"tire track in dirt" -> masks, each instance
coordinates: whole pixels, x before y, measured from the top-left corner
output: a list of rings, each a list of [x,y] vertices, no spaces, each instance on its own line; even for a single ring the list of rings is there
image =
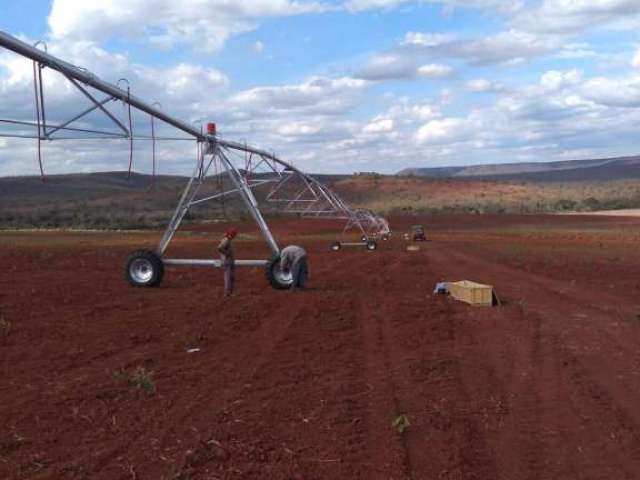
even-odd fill
[[[487,475],[479,478],[494,478],[496,469],[481,428],[474,417],[459,412],[469,412],[470,396],[464,389],[456,344],[461,341],[458,330],[465,330],[461,320],[455,318],[455,309],[448,305],[431,304],[425,294],[438,278],[426,258],[406,255],[395,251],[382,256],[367,257],[352,268],[351,283],[358,284],[365,281],[369,289],[377,293],[375,299],[366,291],[353,290],[351,294],[357,301],[352,307],[361,326],[359,330],[365,355],[364,377],[368,390],[365,394],[366,405],[362,414],[366,423],[362,457],[376,460],[360,461],[362,478],[474,478],[481,471]],[[394,415],[407,413],[412,425],[402,434],[395,432],[391,425]],[[439,395],[432,395],[435,386]],[[408,282],[397,279],[410,278]],[[403,316],[396,315],[400,309]]]
[[[412,474],[411,458],[406,443],[406,438],[400,433],[394,432],[392,425],[394,418],[404,413],[397,396],[397,385],[393,375],[398,367],[391,355],[390,334],[386,317],[388,313],[387,308],[393,300],[384,288],[376,291],[383,292],[382,297],[373,299],[367,295],[359,295],[357,305],[358,317],[362,323],[363,347],[365,351],[366,361],[364,375],[370,390],[369,404],[367,414],[367,429],[368,433],[366,446],[369,458],[376,458],[376,463],[370,465],[366,478],[410,478]],[[388,285],[389,268],[392,263],[387,256],[370,260],[375,264],[373,272],[367,274],[367,282],[370,288]]]
[[[167,428],[155,418],[150,418],[146,424],[140,426],[140,430],[146,433],[141,437],[132,439],[130,443],[121,445],[104,457],[94,470],[101,471],[105,464],[129,449],[144,450],[144,443],[149,444],[151,439],[157,439],[157,454],[180,463],[186,449],[194,448],[201,429],[206,429],[209,422],[220,416],[220,412],[229,412],[231,404],[245,386],[270,360],[300,316],[304,315],[304,306],[297,306],[286,312],[284,306],[276,304],[275,308],[263,308],[266,318],[279,318],[279,322],[262,322],[255,331],[245,332],[240,342],[232,333],[227,339],[219,339],[209,354],[205,353],[195,365],[176,364],[173,368],[167,368],[163,375],[168,378],[174,375],[180,375],[184,368],[188,368],[191,374],[202,373],[200,385],[193,396],[179,390],[172,394],[167,403],[170,407],[171,419]],[[144,458],[136,458],[131,461],[148,471],[162,476],[167,473],[156,460],[155,465]],[[225,362],[225,369],[233,369],[222,373],[219,368],[221,359],[225,358],[229,349],[233,351],[234,360],[232,364]],[[212,374],[218,378],[210,382],[205,381]]]
[[[465,251],[459,251],[466,245],[458,243],[449,254],[455,257],[455,261],[459,260],[478,268],[484,268],[487,274],[499,280],[508,276],[518,281],[509,285],[511,292],[517,291],[514,295],[522,297],[532,297],[533,289],[540,290],[548,298],[563,298],[557,305],[553,305],[554,310],[579,315],[582,308],[588,308],[621,320],[621,324],[616,327],[624,330],[619,333],[618,337],[625,338],[629,336],[640,338],[640,331],[636,322],[638,313],[637,307],[628,301],[630,296],[635,300],[633,293],[625,292],[627,295],[610,291],[604,291],[600,288],[593,288],[584,284],[579,287],[573,282],[558,280],[549,275],[539,274],[506,265],[495,264],[483,258],[491,254],[485,250],[485,255],[470,254]],[[619,342],[614,346],[618,349],[624,349],[626,353],[633,353],[636,349]],[[615,342],[610,329],[602,328],[601,333],[610,337]],[[518,291],[518,286],[529,286],[523,295],[522,288]],[[571,307],[569,311],[565,306]],[[540,306],[545,305],[540,301]]]
[[[428,257],[420,254],[401,254],[388,270],[387,283],[404,276],[421,279],[417,284],[403,286],[391,294],[380,310],[394,371],[397,378],[394,389],[399,407],[409,416],[412,426],[402,435],[408,467],[405,478],[495,478],[496,469],[483,432],[474,416],[459,413],[470,409],[471,397],[465,390],[462,380],[463,368],[459,346],[467,341],[461,334],[465,327],[455,309],[435,303],[430,298],[429,292],[438,279],[438,270]],[[400,308],[405,316],[399,317],[394,312]]]
[[[166,288],[142,294],[121,288],[121,274],[105,274],[101,293],[79,284],[67,295],[73,281],[46,290],[52,308],[31,308],[28,290],[1,299],[9,302],[11,315],[23,311],[29,313],[2,351],[19,367],[5,370],[11,384],[2,413],[23,409],[15,432],[7,419],[0,443],[0,476],[11,478],[65,478],[212,479],[425,479],[476,480],[601,479],[640,479],[637,400],[638,330],[632,322],[634,300],[588,288],[586,301],[562,281],[495,264],[460,242],[430,242],[418,253],[398,251],[405,243],[392,241],[375,254],[348,249],[337,254],[318,253],[312,268],[312,290],[299,295],[266,291],[260,272],[247,272],[240,280],[240,299],[218,307],[219,279],[199,272],[170,275]],[[476,309],[429,293],[437,280],[467,278],[495,283],[508,302],[499,309]],[[159,393],[151,397],[113,381],[109,373],[118,365],[153,369]],[[390,425],[396,413],[406,413],[412,425],[400,436]],[[51,269],[40,272],[39,281],[55,280],[64,264],[60,257]],[[110,312],[108,306],[123,291],[128,303]],[[101,257],[100,272],[107,272],[114,255]],[[95,326],[85,325],[87,313],[95,308]],[[619,311],[606,303],[618,298],[626,303]],[[199,354],[185,354],[185,346],[201,346]],[[74,406],[81,408],[77,419],[64,414]],[[15,434],[28,436],[27,441],[10,443]],[[95,305],[77,310],[88,298]],[[79,344],[86,352],[74,357]],[[26,274],[17,284],[29,284]]]
[[[304,472],[305,478],[359,477],[353,466],[361,461],[359,447],[364,441],[361,417],[363,395],[368,393],[360,372],[362,364],[359,343],[358,326],[348,296],[337,302],[334,296],[321,292],[310,291],[300,294],[283,293],[284,301],[303,302],[286,331],[280,338],[268,357],[264,358],[243,381],[245,388],[230,398],[226,411],[230,414],[207,434],[231,443],[234,455],[232,468],[242,472],[242,478],[290,478],[290,470],[295,473]],[[195,478],[205,478],[208,469],[224,474],[214,464],[194,472]],[[232,431],[235,436],[246,430],[241,442],[229,436]],[[335,445],[350,446],[342,450],[336,450]]]
[[[175,422],[175,417],[169,422],[163,421],[170,415],[163,411],[181,412],[179,420],[186,425],[194,425],[193,418],[203,417],[197,413],[206,405],[209,398],[217,398],[216,403],[220,408],[242,388],[244,379],[250,378],[266,364],[270,362],[273,350],[277,348],[293,322],[302,317],[308,316],[308,308],[300,304],[284,308],[281,301],[288,294],[284,292],[272,293],[266,298],[279,297],[275,303],[270,300],[260,309],[265,319],[279,319],[271,323],[256,324],[249,322],[249,327],[241,329],[242,338],[238,341],[235,318],[224,322],[221,328],[209,329],[212,336],[216,336],[216,341],[206,346],[216,351],[211,355],[202,355],[199,362],[187,364],[183,359],[184,353],[167,355],[167,342],[158,345],[145,353],[148,358],[160,358],[159,368],[163,374],[157,378],[163,388],[162,380],[173,376],[184,377],[181,370],[185,368],[191,370],[191,377],[211,370],[210,361],[214,369],[231,354],[234,359],[233,372],[202,393],[196,389],[191,389],[198,392],[196,397],[189,398],[189,391],[179,390],[173,393],[164,388],[162,406],[154,405],[155,409],[159,408],[162,413],[159,417],[149,416],[131,425],[123,426],[118,437],[132,439],[128,441],[99,440],[104,446],[86,455],[97,466],[93,470],[100,471],[107,477],[119,471],[123,455],[130,450],[149,448],[149,443],[156,450],[160,449],[158,438],[163,435],[168,443],[181,433],[190,428],[186,426],[166,428],[165,424]],[[129,350],[139,350],[140,346],[117,349],[106,356],[102,354],[93,357],[93,361],[108,365],[113,358],[120,362],[127,358],[133,361],[138,355],[130,355]],[[229,316],[246,320],[246,313],[255,317],[255,308],[237,309],[230,302],[225,308],[230,310]],[[185,325],[181,329],[203,329],[196,321],[193,325]],[[85,364],[79,370],[90,372],[92,367]],[[64,371],[65,377],[74,376],[73,372]],[[174,368],[167,363],[178,359]],[[239,363],[236,358],[244,358]],[[149,403],[145,408],[152,407]],[[168,294],[173,292],[164,290]],[[104,367],[95,365],[100,369]]]
[[[92,357],[92,364],[96,361],[100,364],[95,366],[84,364],[64,372],[63,379],[72,380],[71,385],[76,384],[75,378],[80,374],[89,373],[110,364],[115,358],[119,363],[138,364],[141,358],[157,358],[156,364],[164,373],[156,379],[162,384],[164,378],[184,376],[183,369],[189,369],[191,377],[200,375],[204,377],[218,366],[219,354],[232,350],[235,356],[243,356],[244,360],[233,365],[234,372],[224,378],[222,382],[213,382],[210,387],[197,392],[195,397],[180,389],[173,392],[164,390],[162,398],[158,397],[153,408],[160,409],[161,415],[143,418],[131,425],[123,425],[119,433],[120,440],[102,438],[103,447],[86,452],[86,458],[91,458],[87,469],[107,478],[121,471],[121,459],[130,449],[149,449],[154,444],[156,451],[166,446],[157,440],[164,438],[168,444],[180,437],[179,432],[183,426],[191,424],[190,419],[197,416],[195,412],[202,409],[210,398],[222,398],[221,402],[242,387],[242,378],[249,377],[268,357],[297,316],[296,309],[290,310],[291,317],[282,314],[283,306],[277,303],[268,303],[261,309],[266,318],[280,318],[285,321],[270,323],[264,322],[257,325],[257,330],[253,332],[244,329],[242,340],[239,345],[237,334],[233,329],[213,329],[220,334],[214,349],[221,348],[212,355],[203,355],[197,363],[186,362],[184,352],[167,355],[167,344],[162,342],[140,355],[140,346],[129,346],[115,349],[106,356],[102,354]],[[100,390],[104,387],[113,390],[111,378],[103,385],[96,385],[94,381],[90,387],[90,391]],[[178,413],[178,423],[166,430],[165,423],[173,423],[177,417],[172,417],[170,422],[165,422],[174,412]],[[80,404],[94,398],[90,392],[75,400]],[[108,420],[122,409],[110,412],[106,405],[107,414],[101,416]],[[202,325],[183,325],[184,329],[201,329]],[[56,402],[59,407],[65,406],[66,400]],[[230,304],[232,311],[239,311]],[[228,382],[233,387],[228,387],[224,382]],[[133,408],[136,402],[133,398]],[[29,397],[33,394],[26,392]]]
[[[322,298],[317,305],[306,307],[277,349],[277,354],[253,376],[250,387],[239,400],[251,399],[250,404],[240,412],[240,419],[267,440],[265,447],[274,447],[278,442],[291,451],[292,467],[314,478],[349,477],[354,474],[353,465],[359,462],[359,446],[364,440],[361,422],[362,398],[368,392],[361,375],[362,361],[359,346],[358,324],[354,320],[353,311],[334,305],[331,298]],[[273,478],[265,469],[262,476]]]
[[[556,326],[555,332],[561,337],[561,343],[571,345],[577,355],[583,358],[583,363],[587,362],[594,377],[598,377],[604,389],[613,393],[623,391],[618,400],[636,424],[640,425],[640,413],[636,408],[634,385],[640,385],[640,351],[636,348],[640,338],[640,330],[634,324],[636,312],[632,307],[613,308],[608,306],[621,303],[616,295],[584,287],[579,292],[566,288],[566,284],[544,276],[530,274],[508,267],[491,264],[477,257],[471,257],[458,251],[450,253],[458,264],[468,264],[470,268],[486,272],[511,295],[516,295],[526,300],[525,310],[533,310],[546,320],[544,325]],[[559,298],[551,307],[544,298]],[[619,373],[616,377],[611,375],[611,371]],[[621,317],[621,312],[625,313],[627,320]],[[625,373],[621,379],[621,372]]]
[[[536,389],[540,357],[540,345],[539,324],[530,324],[524,319],[514,319],[513,312],[498,312],[493,319],[484,318],[484,313],[465,306],[455,304],[448,316],[442,319],[452,332],[453,340],[449,346],[453,358],[452,367],[457,397],[450,414],[454,422],[462,425],[455,446],[459,450],[450,469],[440,474],[441,478],[466,478],[470,479],[519,478],[525,465],[531,479],[539,479],[539,466],[545,453],[540,441],[536,436],[531,434],[541,417],[540,394]],[[514,398],[518,398],[518,406],[527,413],[527,421],[513,422]],[[522,458],[514,459],[510,455],[504,456],[499,452],[510,451],[515,443],[527,452]],[[487,331],[483,331],[480,322],[494,320],[486,325]],[[493,441],[498,433],[502,439],[500,443]],[[450,304],[449,299],[437,299]],[[526,348],[519,347],[525,340]],[[516,333],[514,326],[514,320],[518,325]],[[523,374],[528,379],[522,382]]]
[[[628,409],[634,402],[635,395],[629,391],[622,393],[615,382],[610,382],[607,373],[612,367],[612,359],[610,355],[600,358],[601,365],[594,367],[593,362],[579,359],[580,352],[575,349],[576,340],[571,341],[571,337],[578,338],[580,344],[598,339],[589,335],[585,338],[584,329],[562,320],[569,318],[573,308],[591,311],[595,318],[607,321],[601,306],[581,303],[579,307],[571,296],[564,302],[554,302],[554,309],[550,311],[539,299],[557,292],[557,283],[542,277],[534,277],[506,267],[496,266],[478,258],[441,248],[434,255],[442,257],[444,263],[456,266],[457,272],[466,271],[467,276],[480,272],[496,285],[534,285],[538,290],[535,296],[529,294],[526,306],[522,307],[524,320],[534,325],[540,324],[540,338],[536,340],[542,350],[537,355],[539,363],[531,371],[535,376],[530,379],[532,387],[537,390],[543,407],[541,424],[536,430],[544,444],[545,455],[534,459],[535,470],[530,478],[538,477],[543,458],[546,470],[555,469],[556,474],[565,474],[572,469],[583,471],[590,462],[586,459],[579,465],[563,465],[563,458],[573,458],[575,452],[567,452],[567,445],[581,445],[580,436],[588,436],[591,441],[583,442],[598,447],[593,449],[593,458],[597,458],[598,452],[607,452],[608,463],[593,462],[593,468],[632,478],[624,467],[612,468],[611,464],[624,465],[628,455],[638,451],[633,442],[637,440],[638,424],[634,411]],[[624,433],[628,440],[622,453],[602,438],[602,427]],[[602,419],[599,427],[592,423],[586,425],[583,419],[595,417]],[[582,424],[580,433],[571,430],[570,425]],[[604,354],[611,353],[617,344],[614,340]],[[513,294],[513,287],[503,286],[503,291]],[[541,429],[546,427],[550,430],[547,435],[541,435]],[[589,390],[596,391],[596,401]],[[554,459],[557,465],[549,465]],[[564,457],[558,453],[565,452]],[[556,388],[550,389],[550,384]]]
[[[203,389],[199,387],[197,396],[187,400],[184,392],[175,392],[171,408],[180,414],[170,422],[175,425],[168,430],[154,429],[152,425],[144,430],[157,431],[144,437],[159,437],[158,449],[162,448],[164,456],[173,458],[174,463],[180,461],[180,453],[176,441],[186,445],[196,445],[205,437],[212,434],[209,425],[213,423],[228,424],[228,431],[218,430],[216,435],[226,437],[237,421],[244,422],[237,406],[253,391],[258,397],[262,391],[274,391],[260,381],[262,377],[272,380],[271,375],[280,361],[283,352],[290,348],[298,348],[295,339],[301,330],[309,329],[306,320],[314,317],[308,304],[296,294],[285,292],[273,292],[270,296],[277,300],[276,304],[268,303],[262,310],[263,317],[271,320],[260,324],[255,331],[246,331],[240,340],[228,326],[233,325],[238,314],[232,304],[225,327],[223,338],[217,336],[213,327],[206,333],[206,337],[216,337],[216,342],[208,346],[212,353],[203,355],[196,369],[207,368],[206,363],[217,365],[231,354],[234,359],[234,364],[224,363],[225,367],[232,370],[222,375],[220,380]],[[295,358],[287,360],[294,370],[300,359]],[[312,292],[308,292],[313,297],[319,296]],[[178,372],[183,366],[176,366]],[[170,370],[164,376],[172,375]],[[264,415],[270,421],[272,416]]]

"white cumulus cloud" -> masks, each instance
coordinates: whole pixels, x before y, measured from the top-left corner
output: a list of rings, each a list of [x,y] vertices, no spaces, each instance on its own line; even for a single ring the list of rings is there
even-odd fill
[[[366,80],[345,77],[334,79],[322,77],[313,77],[301,83],[281,86],[259,87],[239,92],[231,97],[227,103],[231,106],[249,111],[261,110],[275,113],[296,111],[311,114],[325,113],[329,114],[343,113],[349,109],[368,85]]]
[[[631,64],[634,68],[640,68],[640,49],[638,49],[635,53],[632,59]]]
[[[364,126],[363,131],[365,133],[375,134],[391,132],[394,128],[394,123],[393,119],[387,118],[376,118],[366,125]]]
[[[541,77],[540,82],[542,86],[548,89],[554,90],[568,86],[575,85],[581,81],[582,74],[578,69],[573,69],[568,71],[558,71],[554,70],[545,72]]]
[[[446,13],[457,8],[493,9],[506,13],[511,13],[516,12],[522,8],[524,4],[524,0],[420,0],[417,2],[410,0],[347,0],[345,4],[347,10],[354,12],[373,9],[388,9],[396,8],[403,5],[410,5],[414,3],[441,5]]]
[[[419,128],[416,134],[416,140],[420,143],[437,143],[450,142],[463,137],[465,133],[463,128],[464,122],[461,118],[445,118],[443,119],[431,120]]]
[[[437,64],[426,64],[419,67],[417,72],[419,77],[430,78],[442,78],[450,76],[453,74],[453,69],[447,65]]]
[[[178,2],[171,0],[98,0],[92,1],[54,0],[48,21],[53,39],[64,39],[101,40],[116,36],[128,38],[144,38],[167,49],[178,43],[188,43],[200,49],[209,51],[221,48],[229,37],[255,29],[261,18],[291,16],[308,13],[325,12],[329,7],[319,2],[286,0],[182,0]]]
[[[443,44],[451,42],[456,37],[452,34],[448,34],[425,32],[407,32],[402,43],[403,44],[424,47],[436,47]]]
[[[519,27],[531,31],[561,34],[580,32],[589,28],[605,26],[613,22],[630,19],[628,18],[640,15],[640,3],[636,0],[545,0],[535,9],[529,9],[521,11],[514,20],[515,24]]]
[[[253,52],[256,53],[261,53],[264,49],[264,43],[261,41],[257,41],[253,43],[252,48]]]
[[[467,90],[473,92],[479,93],[488,92],[499,92],[504,90],[504,85],[499,82],[495,82],[482,78],[478,78],[467,81],[466,86]]]

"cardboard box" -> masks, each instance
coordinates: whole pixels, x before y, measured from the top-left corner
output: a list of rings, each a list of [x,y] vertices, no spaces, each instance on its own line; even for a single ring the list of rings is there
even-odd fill
[[[474,306],[492,306],[493,302],[493,286],[481,284],[470,281],[464,280],[463,281],[453,282],[449,283],[449,292],[451,296],[458,300]]]

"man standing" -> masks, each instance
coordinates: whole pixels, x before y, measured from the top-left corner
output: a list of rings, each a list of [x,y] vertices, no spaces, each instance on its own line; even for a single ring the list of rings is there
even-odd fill
[[[232,240],[237,236],[237,230],[232,227],[226,231],[224,236],[218,246],[218,251],[220,254],[221,263],[224,273],[224,296],[227,297],[231,296],[233,292],[235,279],[235,261]]]
[[[305,250],[298,246],[293,245],[285,248],[280,252],[280,267],[283,272],[291,271],[293,279],[291,286],[291,290],[304,289],[308,274],[307,254]]]

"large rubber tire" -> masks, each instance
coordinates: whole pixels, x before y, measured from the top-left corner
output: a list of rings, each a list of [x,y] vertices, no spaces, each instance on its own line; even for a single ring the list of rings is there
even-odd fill
[[[369,241],[368,241],[366,245],[366,249],[370,251],[373,251],[377,249],[377,244],[375,241],[371,240]]]
[[[339,251],[341,248],[341,243],[338,241],[334,241],[330,246],[330,250],[333,251]]]
[[[135,287],[158,287],[162,281],[164,273],[164,265],[161,259],[155,252],[148,250],[136,250],[126,257],[124,271],[125,277],[130,284]]]
[[[269,261],[266,267],[266,276],[269,283],[274,289],[283,290],[290,289],[293,282],[293,275],[289,272],[288,274],[281,271],[280,266],[280,256],[275,254]]]

